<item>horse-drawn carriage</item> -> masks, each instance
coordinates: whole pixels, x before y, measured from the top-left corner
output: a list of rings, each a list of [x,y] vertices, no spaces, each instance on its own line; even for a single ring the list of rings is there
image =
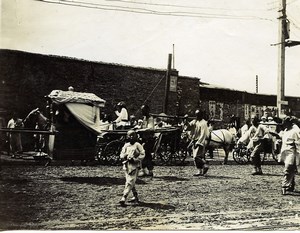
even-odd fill
[[[44,152],[36,155],[36,159],[63,160],[97,161],[101,164],[117,165],[121,163],[119,156],[122,147],[126,140],[126,134],[129,128],[123,129],[104,130],[100,122],[100,111],[106,101],[91,93],[55,90],[46,96],[47,102],[47,116],[44,116],[39,109],[35,109],[29,113],[25,120],[26,130],[17,130],[21,133],[28,133],[38,139],[38,143],[35,142],[35,151]],[[174,126],[162,127],[151,130],[135,129],[141,140],[147,136],[147,140],[153,140],[152,155],[157,164],[178,165],[183,164],[190,152],[188,148],[189,140],[183,132],[183,128],[174,123]],[[211,134],[209,141],[211,146],[219,147],[223,147],[225,151],[225,163],[227,160],[229,148],[232,142],[232,137],[227,130],[214,130]],[[173,118],[174,121],[181,118],[177,116],[164,116],[164,118]]]
[[[119,158],[120,151],[126,140],[126,133],[131,128],[122,129],[104,130],[100,122],[100,113],[101,109],[106,104],[104,100],[91,93],[55,90],[46,96],[48,117],[44,116],[42,112],[38,109],[34,109],[28,115],[25,120],[27,127],[32,129],[31,133],[39,136],[43,143],[41,143],[37,151],[43,151],[42,156],[36,156],[36,159],[48,158],[51,160],[67,160],[94,161],[95,159],[101,164],[117,165],[121,162]],[[151,134],[150,140],[155,141],[152,154],[154,159],[163,164],[182,164],[187,156],[187,146],[181,138],[181,129],[178,127],[163,127],[165,128],[155,129],[151,132],[139,129],[135,129],[141,139],[147,134]]]
[[[153,160],[157,163],[168,165],[179,165],[183,164],[185,160],[188,155],[188,143],[181,137],[182,133],[180,127],[166,127],[152,130],[135,129],[136,133],[137,132],[139,140],[142,142],[145,137],[153,142],[152,153]],[[117,165],[122,164],[119,155],[122,147],[126,141],[126,135],[128,130],[104,130],[98,137],[98,141],[96,147],[96,155],[97,159],[100,164]]]

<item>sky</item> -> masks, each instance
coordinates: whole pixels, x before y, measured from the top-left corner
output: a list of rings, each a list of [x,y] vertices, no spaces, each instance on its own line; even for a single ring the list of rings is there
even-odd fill
[[[258,79],[258,93],[277,95],[278,61],[279,26],[278,13],[280,0],[1,0],[1,38],[0,45],[2,49],[10,49],[42,54],[56,55],[93,61],[159,69],[167,69],[168,64],[168,54],[173,54],[173,67],[179,71],[180,76],[198,77],[201,81],[220,86],[255,93],[256,89],[256,75]],[[285,95],[300,97],[300,46],[286,47],[285,78]],[[290,22],[290,40],[300,41],[300,0],[287,0],[287,17]]]

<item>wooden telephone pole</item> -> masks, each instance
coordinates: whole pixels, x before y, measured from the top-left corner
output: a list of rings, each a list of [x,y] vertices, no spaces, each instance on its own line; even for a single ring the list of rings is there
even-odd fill
[[[278,117],[281,117],[285,115],[283,105],[288,105],[287,101],[284,101],[284,94],[285,84],[284,86],[285,78],[285,50],[286,30],[286,0],[278,0],[280,1],[279,8],[279,41],[278,58],[279,56],[278,63],[278,71],[277,92],[277,99]]]
[[[168,114],[168,106],[169,94],[170,78],[171,69],[172,61],[172,54],[169,54],[168,57],[168,64],[166,76],[165,90],[165,94],[164,109],[164,113]]]

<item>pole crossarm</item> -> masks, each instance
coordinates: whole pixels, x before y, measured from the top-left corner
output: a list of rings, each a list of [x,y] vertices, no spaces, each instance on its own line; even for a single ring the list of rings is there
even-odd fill
[[[288,40],[285,42],[285,46],[287,47],[291,47],[295,46],[300,45],[300,41],[296,41]]]

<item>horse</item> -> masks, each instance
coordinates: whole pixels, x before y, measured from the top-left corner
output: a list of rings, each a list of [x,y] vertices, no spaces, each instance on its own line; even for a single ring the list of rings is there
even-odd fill
[[[39,108],[35,108],[37,109],[33,109],[26,117],[23,121],[24,125],[24,128],[33,129],[45,130],[49,130],[50,126],[48,118],[43,115],[40,111]],[[34,134],[32,138],[31,139],[31,143],[34,144],[34,147],[36,151],[42,151],[46,146],[46,140],[43,134]]]
[[[233,135],[226,129],[219,129],[217,130],[212,130],[207,141],[207,145],[206,146],[207,150],[210,149],[223,148],[225,152],[225,157],[223,163],[223,164],[227,164],[228,160],[228,157],[229,153],[232,149],[235,142],[235,139]]]

